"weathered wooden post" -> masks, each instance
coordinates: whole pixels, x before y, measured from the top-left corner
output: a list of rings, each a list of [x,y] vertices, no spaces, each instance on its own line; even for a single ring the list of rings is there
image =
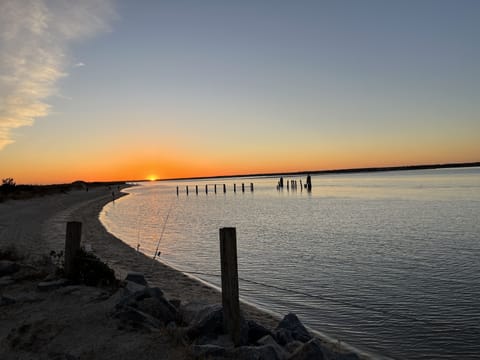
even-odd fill
[[[205,193],[208,194],[208,185],[209,184],[205,185]]]
[[[221,266],[222,298],[224,325],[230,336],[235,346],[240,346],[240,314],[239,295],[238,276],[237,257],[236,234],[236,228],[228,227],[224,228],[220,228],[220,244]]]
[[[197,194],[198,196],[198,185],[195,185],[196,196]]]
[[[234,193],[236,193],[236,184],[234,184]]]
[[[245,192],[245,187],[244,183],[240,184],[242,185],[242,192]]]
[[[189,190],[187,185],[186,188],[186,195],[189,195]]]
[[[179,188],[177,185],[176,190],[176,195],[179,196]]]
[[[71,279],[75,278],[78,270],[76,267],[76,259],[77,253],[80,248],[81,237],[82,223],[76,221],[67,222],[66,230],[65,253],[65,264],[64,268],[66,277]]]
[[[254,184],[252,183],[250,183],[250,191],[253,192],[254,190]]]
[[[217,186],[218,185],[214,184],[214,192],[216,195],[217,191]]]
[[[223,193],[226,193],[226,184],[223,184]]]

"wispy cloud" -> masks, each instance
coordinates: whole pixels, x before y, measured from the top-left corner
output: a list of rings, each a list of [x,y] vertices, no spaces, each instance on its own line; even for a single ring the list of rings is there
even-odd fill
[[[66,76],[65,70],[68,59],[68,47],[71,43],[107,30],[115,14],[112,0],[0,0],[0,150],[13,141],[11,129],[32,125],[35,119],[48,115],[49,109],[46,99],[57,92],[56,83],[61,77]],[[77,63],[74,67],[83,66],[83,63]]]
[[[85,66],[85,63],[81,62],[79,62],[73,65],[75,67],[81,67]]]

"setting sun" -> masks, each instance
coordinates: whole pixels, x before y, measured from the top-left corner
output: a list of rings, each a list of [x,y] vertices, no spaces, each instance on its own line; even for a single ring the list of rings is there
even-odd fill
[[[159,178],[155,175],[149,175],[147,178],[147,180],[152,181],[154,181],[158,179]]]

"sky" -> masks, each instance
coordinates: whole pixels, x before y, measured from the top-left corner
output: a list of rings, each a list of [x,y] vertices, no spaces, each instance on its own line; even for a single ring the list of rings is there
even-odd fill
[[[314,1],[250,0],[239,1],[217,0],[116,0],[0,0],[0,178],[12,177],[19,183],[31,184],[64,183],[77,180],[104,181],[242,174],[480,161],[480,0],[318,0]]]

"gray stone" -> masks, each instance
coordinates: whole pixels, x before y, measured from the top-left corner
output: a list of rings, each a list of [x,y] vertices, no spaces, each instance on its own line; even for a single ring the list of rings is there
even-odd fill
[[[165,324],[175,321],[177,316],[175,308],[164,298],[146,298],[141,301],[137,302],[137,306],[139,310],[152,316],[159,320]]]
[[[281,359],[285,359],[290,355],[284,348],[279,345],[271,335],[266,335],[256,342],[260,345],[270,345],[274,348],[277,355],[277,358]]]
[[[261,346],[244,346],[236,348],[228,352],[228,357],[235,359],[242,360],[281,360],[285,358],[278,357],[276,349],[271,345],[263,345]]]
[[[135,272],[131,271],[130,273],[129,271],[125,279],[126,281],[130,281],[139,284],[139,285],[148,286],[148,284],[143,274],[139,272]]]
[[[0,277],[7,275],[10,275],[18,271],[19,271],[20,268],[18,264],[12,261],[8,260],[0,260]]]
[[[134,327],[140,328],[144,328],[148,330],[157,329],[161,328],[163,324],[159,320],[155,318],[150,315],[138,310],[131,307],[126,307],[114,313],[113,316],[130,325]]]
[[[15,280],[10,276],[4,276],[0,278],[0,287],[5,286],[11,285],[11,284],[15,283]]]
[[[254,344],[260,339],[266,336],[266,335],[270,335],[273,336],[273,333],[269,330],[263,326],[251,320],[247,320],[248,330],[248,343],[253,344]]]
[[[214,305],[209,305],[199,310],[191,322],[187,330],[187,334],[190,339],[198,338],[200,335],[206,337],[212,337],[214,338],[218,335],[224,333],[223,320],[223,310],[221,304],[212,304]]]
[[[292,335],[292,333],[290,330],[282,328],[275,330],[274,336],[276,340],[280,345],[284,346],[289,343],[295,340]]]
[[[207,359],[222,359],[226,357],[226,349],[220,346],[214,345],[193,345],[190,349],[192,357],[194,358]]]
[[[312,339],[296,350],[287,360],[321,360],[325,359],[322,349],[322,343],[317,339]]]
[[[146,287],[146,286],[130,281],[126,281],[125,288],[130,294],[136,293],[138,292],[145,291]]]
[[[1,297],[0,295],[0,306],[12,305],[12,304],[16,303],[16,300],[12,298],[7,297],[2,295]]]
[[[190,324],[198,314],[202,311],[203,311],[210,306],[208,303],[196,301],[191,301],[180,305],[180,309],[179,309],[182,320],[185,324]]]
[[[289,313],[283,318],[277,327],[277,330],[284,329],[288,330],[290,332],[293,339],[303,342],[307,342],[312,339],[312,337],[307,330],[294,313]],[[291,341],[287,341],[287,343]]]
[[[296,340],[293,340],[284,346],[285,350],[290,353],[294,353],[297,349],[304,345],[305,344],[301,342]]]
[[[49,281],[45,281],[41,282],[37,285],[38,290],[43,291],[49,291],[57,289],[71,284],[71,281],[67,279],[61,278],[61,279]]]
[[[180,309],[181,305],[181,300],[179,299],[170,299],[169,302],[178,310]]]

